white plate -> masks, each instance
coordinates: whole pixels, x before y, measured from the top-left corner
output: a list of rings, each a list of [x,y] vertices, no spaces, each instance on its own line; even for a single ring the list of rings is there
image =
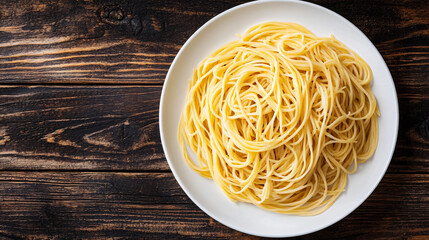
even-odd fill
[[[242,232],[258,236],[273,237],[287,237],[307,234],[324,228],[342,219],[358,207],[374,190],[382,178],[390,162],[395,147],[398,129],[399,115],[396,92],[391,75],[383,59],[375,47],[361,31],[346,19],[327,9],[311,3],[294,1],[260,1],[245,4],[235,7],[220,14],[201,27],[184,45],[175,58],[168,72],[162,91],[160,107],[160,131],[163,148],[170,167],[180,186],[195,204],[210,216],[225,225]],[[197,64],[216,49],[229,42],[237,39],[236,34],[243,34],[247,28],[266,21],[276,21],[293,22],[303,25],[318,36],[328,36],[332,34],[366,60],[373,72],[373,92],[377,99],[381,114],[379,121],[379,142],[374,156],[365,163],[360,165],[357,172],[349,176],[348,184],[346,190],[328,210],[317,216],[304,216],[284,215],[260,209],[253,205],[245,203],[234,203],[228,200],[212,180],[206,179],[191,170],[184,161],[178,144],[177,135],[179,119],[184,103],[189,81]]]

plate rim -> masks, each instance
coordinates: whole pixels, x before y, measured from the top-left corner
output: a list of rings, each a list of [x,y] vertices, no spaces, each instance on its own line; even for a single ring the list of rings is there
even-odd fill
[[[159,128],[161,141],[163,150],[170,169],[181,188],[192,201],[196,205],[207,215],[223,225],[240,232],[255,236],[275,238],[280,237],[292,237],[305,235],[319,231],[333,225],[346,217],[362,205],[379,185],[385,175],[393,157],[394,152],[396,148],[399,126],[399,110],[398,97],[394,81],[390,71],[382,55],[368,37],[360,29],[347,19],[339,14],[325,7],[310,2],[294,0],[263,0],[244,3],[228,9],[218,14],[209,20],[200,27],[189,37],[179,50],[170,66],[165,78],[162,89],[159,108]],[[388,77],[387,81],[390,81],[393,87],[395,100],[392,106],[396,112],[393,125],[394,127],[393,144],[388,153],[384,154],[387,158],[385,166],[371,190],[367,192],[366,196],[355,206],[346,211],[336,219],[333,221],[326,221],[329,223],[321,224],[319,227],[303,232],[291,234],[260,234],[242,229],[236,226],[227,225],[212,212],[200,204],[200,202],[196,201],[185,185],[181,180],[172,164],[170,155],[165,143],[165,133],[163,125],[166,87],[171,78],[171,71],[182,54],[184,50],[200,32],[213,22],[222,17],[238,9],[254,5],[274,3],[287,3],[287,2],[306,5],[328,13],[337,17],[356,30],[368,41],[369,45],[382,60],[382,65],[387,71]]]

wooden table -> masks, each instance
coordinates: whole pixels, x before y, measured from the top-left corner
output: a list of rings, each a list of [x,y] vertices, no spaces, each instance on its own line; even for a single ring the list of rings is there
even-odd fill
[[[207,216],[183,192],[175,180],[166,162],[160,141],[158,122],[158,107],[163,82],[169,67],[177,52],[194,31],[215,15],[244,1],[143,1],[95,0],[77,1],[25,0],[9,1],[3,0],[0,7],[0,238],[31,239],[109,238],[114,237],[153,239],[257,239],[224,226]],[[400,109],[400,129],[395,153],[387,173],[378,187],[365,203],[343,220],[321,231],[302,237],[302,239],[325,239],[342,238],[429,239],[429,4],[424,0],[396,1],[383,0],[373,1],[319,0],[314,2],[333,10],[347,18],[365,33],[381,52],[391,71],[398,93]]]

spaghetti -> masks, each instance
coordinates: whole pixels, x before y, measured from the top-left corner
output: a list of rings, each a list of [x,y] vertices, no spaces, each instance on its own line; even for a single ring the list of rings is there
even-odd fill
[[[346,187],[347,175],[356,171],[358,163],[362,163],[373,155],[378,141],[378,107],[370,87],[372,76],[371,70],[366,62],[354,52],[333,37],[318,37],[302,26],[294,23],[268,22],[251,27],[239,40],[226,44],[201,62],[194,71],[179,125],[179,142],[187,165],[203,176],[212,179],[230,199],[254,204],[261,208],[280,213],[302,215],[316,215],[330,207]],[[198,160],[194,162],[189,156],[186,145],[195,153]]]

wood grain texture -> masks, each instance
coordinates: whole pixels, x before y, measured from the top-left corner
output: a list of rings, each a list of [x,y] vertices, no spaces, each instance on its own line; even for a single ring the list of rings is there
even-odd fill
[[[166,73],[175,55],[188,37],[204,23],[220,12],[238,4],[237,2],[219,4],[212,1],[151,1],[106,1],[98,0],[82,1],[78,0],[70,1],[30,1],[11,1],[0,6],[0,76],[2,82],[17,83],[149,83],[162,84]]]
[[[158,110],[161,87],[130,86],[126,87],[108,86],[103,87],[97,86],[86,87],[66,86],[50,86],[32,87],[9,86],[0,88],[0,169],[69,169],[80,170],[91,169],[130,170],[168,170],[160,141],[158,123]]]
[[[152,239],[199,239],[203,238],[218,239],[257,239],[230,229],[209,218],[190,201],[175,181],[171,173],[118,173],[88,172],[84,173],[50,172],[38,173],[8,172],[0,174],[0,198],[2,202],[0,206],[0,236],[46,239],[86,238],[125,237]],[[342,239],[349,238],[372,239],[376,238],[401,239],[429,235],[426,211],[429,207],[429,195],[423,192],[428,183],[426,175],[416,174],[402,175],[387,175],[373,194],[360,208],[340,222],[319,232],[302,237],[301,239],[332,239],[328,236],[335,236]]]
[[[244,1],[146,1],[95,0],[83,1],[34,1],[20,0],[7,2],[0,7],[0,77],[3,83],[77,83],[162,84],[171,62],[183,43],[203,24],[217,14]],[[327,0],[323,1],[312,1],[337,12],[348,19],[364,32],[380,51],[389,66],[399,92],[425,93],[429,91],[429,85],[416,79],[429,78],[429,49],[427,45],[429,41],[429,8],[425,0],[414,0],[391,3],[385,0],[369,1]]]
[[[159,135],[158,118],[159,99],[161,92],[161,86],[17,86],[2,86],[0,90],[0,169],[7,170],[95,170],[168,171],[169,167],[164,157]],[[389,172],[429,173],[429,164],[427,157],[429,153],[429,99],[423,97],[417,100],[406,95],[399,98],[401,108],[400,129],[396,151]]]
[[[159,135],[158,118],[159,99],[164,78],[173,59],[184,43],[199,27],[214,16],[245,1],[186,0],[182,1],[134,0],[17,0],[0,3],[0,239],[260,239],[228,228],[210,218],[188,199],[172,176],[163,153]],[[429,94],[429,4],[424,0],[389,1],[385,0],[310,0],[343,15],[365,33],[381,53],[392,74],[398,94],[400,111],[400,125],[396,149],[387,173],[373,194],[355,211],[343,220],[323,230],[295,239],[429,239]]]

